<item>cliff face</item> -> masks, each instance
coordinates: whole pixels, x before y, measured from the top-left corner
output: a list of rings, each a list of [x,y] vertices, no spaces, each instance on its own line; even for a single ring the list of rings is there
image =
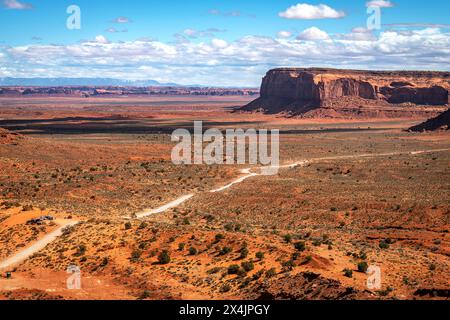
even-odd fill
[[[305,114],[321,108],[333,110],[338,113],[344,109],[355,107],[360,109],[367,105],[378,105],[386,107],[405,103],[426,106],[443,106],[449,104],[450,72],[389,72],[325,69],[312,69],[284,68],[269,71],[262,81],[260,98],[254,101],[243,109],[248,111],[259,110],[270,113],[288,112],[292,114]]]
[[[409,129],[410,131],[417,132],[431,131],[442,130],[450,130],[450,109],[448,110],[437,117],[429,120],[419,125],[413,127]]]

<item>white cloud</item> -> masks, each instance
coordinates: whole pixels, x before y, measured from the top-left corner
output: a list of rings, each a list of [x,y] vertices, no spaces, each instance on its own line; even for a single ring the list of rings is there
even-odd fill
[[[300,40],[312,41],[321,40],[329,40],[330,38],[327,32],[324,31],[316,27],[312,27],[305,30],[298,35],[297,39]]]
[[[344,39],[356,41],[363,41],[376,40],[376,38],[373,32],[373,31],[363,27],[355,27],[357,28],[353,28],[351,32],[347,34],[340,35],[339,38]]]
[[[163,82],[175,82],[183,84],[197,84],[232,86],[254,85],[259,86],[261,78],[268,69],[276,67],[291,66],[306,67],[311,66],[368,69],[450,70],[450,33],[436,28],[402,31],[383,31],[377,36],[369,34],[364,28],[355,28],[348,34],[333,36],[319,29],[310,28],[309,32],[302,35],[310,41],[291,38],[276,38],[256,36],[248,36],[230,42],[217,38],[207,41],[165,43],[150,39],[121,42],[110,42],[103,36],[99,36],[93,41],[62,45],[34,44],[13,47],[0,45],[0,68],[2,73],[14,77],[105,77],[128,79],[153,79]]]
[[[113,20],[112,21],[113,23],[117,23],[121,24],[130,23],[133,21],[127,17],[119,16],[121,17],[116,18]]]
[[[372,7],[389,8],[394,7],[394,5],[391,1],[381,0],[375,0],[371,1],[368,1],[366,4],[367,7]]]
[[[228,45],[227,41],[220,39],[212,39],[211,44],[212,42],[213,47],[218,48],[226,48]]]
[[[17,0],[4,0],[3,3],[4,7],[8,9],[24,10],[28,9],[32,9],[33,7],[32,5],[27,3],[23,3]]]
[[[288,31],[279,31],[277,34],[278,38],[290,38],[292,36],[292,32]]]
[[[109,40],[105,37],[103,35],[99,35],[95,37],[95,42],[102,44],[108,44],[109,42]]]
[[[119,30],[114,27],[109,27],[111,28],[108,28],[104,31],[110,33],[115,33],[128,32],[128,30],[126,29]]]
[[[299,3],[299,4],[292,6],[283,12],[279,13],[279,16],[284,18],[291,19],[303,19],[307,20],[318,19],[327,19],[325,18],[335,19],[345,17],[345,13],[342,11],[338,11],[324,4],[314,5],[303,3]]]

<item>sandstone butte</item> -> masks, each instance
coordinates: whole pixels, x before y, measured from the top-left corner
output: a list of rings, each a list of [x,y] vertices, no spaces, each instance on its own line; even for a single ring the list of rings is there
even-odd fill
[[[391,117],[409,117],[414,116],[431,118],[445,111],[449,104],[450,72],[420,71],[371,71],[318,68],[277,68],[269,71],[262,81],[260,97],[240,110],[247,111],[260,111],[271,114],[284,113],[291,116],[314,117]]]

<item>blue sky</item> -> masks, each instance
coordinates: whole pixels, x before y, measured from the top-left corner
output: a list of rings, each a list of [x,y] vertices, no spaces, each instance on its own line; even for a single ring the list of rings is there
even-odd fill
[[[85,76],[148,79],[186,84],[198,83],[208,85],[236,85],[249,86],[258,85],[261,77],[269,68],[281,66],[323,66],[371,69],[419,69],[450,70],[450,17],[450,2],[439,0],[420,1],[416,0],[375,0],[370,4],[380,6],[382,28],[375,30],[367,30],[367,8],[369,0],[349,0],[296,1],[288,0],[130,0],[126,1],[90,0],[0,0],[0,77],[74,77]],[[75,3],[81,9],[81,30],[70,30],[66,27],[67,7]]]

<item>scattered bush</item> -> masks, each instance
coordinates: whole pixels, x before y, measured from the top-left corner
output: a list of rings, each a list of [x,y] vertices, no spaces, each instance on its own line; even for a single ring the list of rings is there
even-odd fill
[[[346,268],[343,272],[344,272],[344,276],[350,278],[354,277],[353,276],[353,271],[351,269]]]
[[[359,272],[364,273],[366,273],[368,269],[369,266],[368,266],[367,262],[362,262],[358,263],[357,267]]]
[[[232,289],[230,285],[229,284],[225,284],[220,288],[220,292],[222,293],[226,293],[230,291]]]
[[[255,256],[256,256],[257,259],[262,260],[264,259],[264,253],[262,252],[257,252]]]
[[[215,238],[215,242],[217,243],[224,239],[225,238],[223,234],[216,234]]]
[[[268,270],[265,275],[267,278],[271,278],[275,276],[276,276],[277,272],[275,268],[272,268]]]
[[[142,251],[140,250],[134,250],[131,255],[131,256],[130,260],[135,263],[140,261],[141,255],[142,255]]]
[[[159,263],[163,265],[166,264],[170,263],[171,260],[169,252],[166,249],[159,254],[158,259]]]
[[[196,248],[194,247],[190,247],[189,250],[189,255],[194,256],[195,254],[196,256],[198,252]]]
[[[389,243],[385,242],[386,241],[381,241],[379,244],[379,248],[382,249],[389,249],[390,246]]]
[[[285,242],[287,243],[291,243],[292,241],[292,236],[290,234],[286,234],[285,236],[284,234],[284,238],[283,236]]]
[[[237,274],[239,273],[239,269],[240,269],[239,265],[233,264],[235,265],[230,265],[228,268],[228,274],[232,275]]]
[[[142,222],[139,227],[139,229],[144,229],[149,225],[145,222]]]
[[[241,267],[242,265],[242,267],[246,272],[250,272],[250,271],[254,270],[254,265],[252,261],[247,261],[249,262],[242,262]]]
[[[228,247],[223,247],[220,251],[220,255],[225,255],[232,252],[232,248]]]
[[[125,230],[129,230],[133,227],[132,226],[131,222],[126,222],[125,225]]]
[[[241,248],[240,253],[240,259],[244,259],[247,258],[247,257],[249,253],[249,251],[247,247],[245,246]]]
[[[306,250],[306,243],[303,241],[299,242],[298,242],[294,244],[295,249],[302,252]]]

